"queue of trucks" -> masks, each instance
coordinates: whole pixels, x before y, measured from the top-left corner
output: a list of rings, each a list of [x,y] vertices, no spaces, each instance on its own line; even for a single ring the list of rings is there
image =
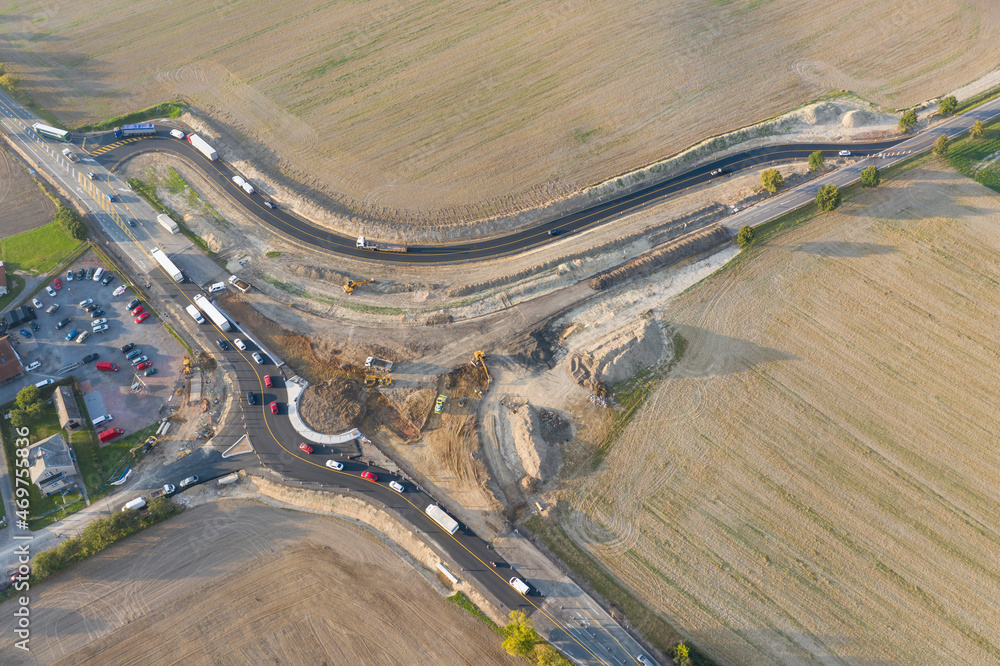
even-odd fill
[[[183,274],[161,249],[157,248],[151,248],[151,255],[164,270],[175,282],[179,283],[183,282],[184,278]]]
[[[252,185],[240,176],[237,175],[232,177],[232,181],[244,190],[248,194],[254,194],[255,190]]]
[[[227,331],[231,330],[231,325],[227,318],[203,295],[199,294],[194,297],[194,302],[203,313],[217,326],[223,331]]]

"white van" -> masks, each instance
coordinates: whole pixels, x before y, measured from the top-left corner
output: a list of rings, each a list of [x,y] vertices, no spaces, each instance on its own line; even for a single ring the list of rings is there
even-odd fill
[[[527,595],[530,589],[528,585],[523,581],[517,577],[513,577],[509,580],[509,584],[516,590],[523,595]]]
[[[91,332],[86,331],[82,331],[76,339],[76,342],[81,343],[82,343],[89,337],[90,333]]]
[[[51,379],[47,379],[42,381],[35,384],[36,388],[42,388],[55,382]]]
[[[103,414],[105,415],[98,416],[92,419],[92,423],[95,427],[104,423],[109,422],[113,420],[113,416],[110,414]]]
[[[208,290],[209,293],[215,293],[226,290],[226,286],[224,282],[219,282],[211,285]]]
[[[98,267],[95,272],[93,276],[93,281],[100,281],[101,278],[104,272],[104,270],[102,267]]]
[[[138,497],[126,503],[122,509],[122,511],[135,510],[140,510],[145,508],[147,504],[145,497]]]
[[[185,133],[178,129],[173,129],[169,132],[171,136],[178,139],[185,139]]]

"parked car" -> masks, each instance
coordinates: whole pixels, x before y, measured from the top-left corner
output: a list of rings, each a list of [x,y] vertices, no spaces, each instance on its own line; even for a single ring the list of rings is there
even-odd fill
[[[86,306],[94,303],[94,300],[90,298],[80,301],[78,305],[82,308],[86,307]]]
[[[146,355],[145,355],[141,355],[131,359],[132,366],[136,366],[149,359]]]
[[[150,367],[152,367],[152,363],[148,361],[145,361],[136,366],[136,370],[144,370]]]
[[[259,353],[256,352],[252,353],[252,357],[257,364],[263,364],[263,359],[262,357]]]
[[[71,319],[70,317],[67,317],[57,323],[55,327],[58,330],[63,328],[70,323]]]
[[[86,279],[88,280],[92,280],[93,276],[96,271],[96,267],[91,267],[93,268],[88,269],[86,273]]]
[[[247,400],[250,405],[256,405],[256,399],[254,394],[252,391],[248,391],[247,396]]]
[[[265,386],[269,388],[273,388],[273,383],[270,375],[265,375],[264,378],[264,382]]]
[[[46,286],[45,289],[47,293],[50,297],[55,297],[57,296],[57,292],[50,286]]]
[[[82,359],[82,363],[86,364],[96,360],[100,357],[98,353],[92,353],[87,355]]]
[[[127,288],[123,285],[118,286],[113,292],[113,296],[117,297],[122,295],[125,293],[126,289]]]
[[[100,282],[102,286],[107,286],[111,281],[115,279],[116,276],[112,273],[109,272],[103,276]]]
[[[32,330],[33,331],[38,331],[39,329],[38,325],[33,321],[29,323]]]
[[[71,341],[76,337],[78,333],[78,329],[73,329],[66,335],[65,339],[68,341]]]
[[[25,329],[20,329],[20,334],[26,338],[30,338],[32,337],[31,332]]]
[[[145,312],[140,315],[134,319],[135,323],[138,324],[142,323],[144,321],[149,318],[150,314]]]
[[[338,461],[332,460],[327,460],[325,464],[328,467],[340,471],[344,470],[344,465]]]
[[[46,309],[46,314],[50,315],[55,313],[59,308],[59,304],[55,303],[51,305]]]
[[[389,482],[389,487],[397,492],[401,493],[405,493],[405,487],[400,483],[394,480]]]
[[[40,361],[34,361],[25,368],[26,371],[30,372],[37,369],[42,366]]]
[[[104,316],[105,315],[105,311],[101,309],[91,311],[90,315],[93,319],[100,318]]]
[[[274,416],[278,414],[278,403],[275,401],[270,404],[270,408],[271,412]]]
[[[197,483],[200,477],[196,476],[191,476],[184,479],[179,483],[179,487],[183,489],[184,488],[188,487]]]
[[[66,277],[67,281],[73,281],[74,277],[74,272],[70,269],[67,273]]]
[[[140,305],[132,309],[132,315],[134,316],[138,316],[145,313],[146,312],[144,308]]]
[[[135,343],[128,343],[120,348],[121,352],[126,354],[130,352],[134,349],[135,349]]]
[[[76,278],[77,280],[81,280],[84,279],[85,273],[86,272],[84,269],[80,269],[77,271]]]
[[[217,339],[217,341],[216,341],[219,346],[223,351],[227,351],[229,350],[229,346],[227,342],[221,339]]]
[[[131,311],[134,307],[138,306],[141,302],[138,298],[135,298],[126,305],[126,310],[127,310]]]
[[[377,482],[378,478],[376,474],[366,470],[361,473],[361,477],[370,481]]]
[[[81,332],[76,340],[77,343],[81,344],[88,338],[91,333],[92,332],[86,331],[82,331],[84,332]]]
[[[92,322],[92,327],[94,327],[108,323],[108,320],[105,318],[100,318],[93,321]]]
[[[236,346],[241,350],[246,350],[247,348],[246,344],[239,338],[235,338],[233,341]]]
[[[101,280],[104,273],[104,269],[102,267],[98,267],[92,277],[92,281],[98,282]]]
[[[58,290],[61,289],[61,281],[58,277],[53,280],[53,284],[54,288]]]
[[[100,308],[99,304],[93,303],[90,304],[84,307],[85,312],[89,312],[87,313],[93,312]]]
[[[158,372],[157,368],[150,368],[144,372],[144,376],[150,376],[154,375]]]
[[[43,309],[44,306],[42,302],[37,298],[33,298],[32,301],[33,306],[38,309]]]
[[[312,447],[306,443],[302,442],[304,443],[300,443],[299,448],[307,454],[312,454],[314,451],[313,447]]]
[[[95,327],[92,329],[94,333],[102,333],[108,330],[109,329],[109,325],[105,324],[104,325],[100,325]]]
[[[142,350],[134,348],[135,345],[131,345],[133,349],[126,353],[126,359],[131,360],[142,354]]]

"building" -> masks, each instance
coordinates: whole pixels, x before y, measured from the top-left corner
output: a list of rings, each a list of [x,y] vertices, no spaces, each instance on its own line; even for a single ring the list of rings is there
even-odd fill
[[[71,455],[69,447],[61,434],[55,434],[31,446],[28,452],[28,459],[31,482],[37,485],[42,496],[48,496],[78,487],[76,467]]]
[[[72,388],[67,386],[58,386],[53,395],[53,402],[56,408],[59,423],[61,428],[70,431],[75,431],[85,426]]]
[[[36,318],[33,307],[27,306],[21,306],[8,311],[0,320],[0,325],[5,329],[9,329],[19,325],[30,323],[30,321]]]
[[[0,260],[0,296],[8,294],[8,284],[6,270],[4,263]]]
[[[24,373],[24,369],[20,357],[14,350],[9,336],[0,337],[0,385],[12,380]]]

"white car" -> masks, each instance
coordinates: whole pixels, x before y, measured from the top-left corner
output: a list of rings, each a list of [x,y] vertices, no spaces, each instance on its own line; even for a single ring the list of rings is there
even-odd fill
[[[32,298],[32,303],[36,309],[41,309],[44,307],[43,303],[37,298]]]
[[[45,287],[46,291],[50,297],[56,297],[57,293],[51,286],[47,286]]]
[[[186,134],[182,131],[178,129],[172,129],[170,132],[171,136],[178,139],[184,139]]]
[[[246,344],[240,339],[236,337],[233,341],[236,346],[241,350],[246,350],[247,348]]]
[[[120,296],[124,294],[126,290],[126,288],[123,284],[113,291],[113,296]]]
[[[77,343],[81,343],[81,344],[89,337],[90,333],[91,332],[83,331],[77,336],[76,341]]]
[[[325,464],[330,468],[341,471],[344,469],[344,465],[338,461],[332,460],[327,460]]]
[[[850,156],[852,155],[851,151],[847,150],[842,150],[837,154],[840,156]]]
[[[107,331],[110,327],[106,324],[102,325],[96,326],[92,329],[94,333],[101,333]]]
[[[39,361],[35,361],[26,367],[25,370],[30,372],[31,371],[35,370],[41,366],[41,362]]]
[[[263,364],[263,359],[262,357],[259,353],[255,352],[252,355],[252,356],[254,360],[257,364]]]
[[[394,480],[389,482],[388,486],[397,492],[401,493],[405,492],[405,488],[402,484]]]
[[[85,299],[87,300],[82,301],[78,304],[81,308],[91,304],[94,303],[93,299]]]
[[[92,323],[92,327],[95,328],[98,326],[103,325],[108,323],[108,320],[105,318],[98,318],[100,319],[93,320]]]

